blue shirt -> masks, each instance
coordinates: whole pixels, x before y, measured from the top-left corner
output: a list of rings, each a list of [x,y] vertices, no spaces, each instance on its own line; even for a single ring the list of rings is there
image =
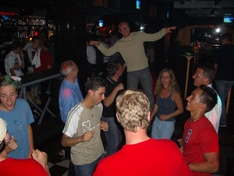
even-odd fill
[[[60,111],[61,119],[65,124],[67,117],[67,116],[70,110],[81,101],[83,100],[83,96],[80,89],[78,82],[78,78],[77,80],[76,78],[74,84],[70,82],[65,79],[64,79],[61,84],[59,94],[59,107]]]
[[[171,96],[173,95],[171,94],[166,98],[159,97],[161,96],[159,94],[156,99],[156,104],[158,105],[158,109],[156,115],[159,119],[162,114],[168,114],[174,112],[176,107],[176,103],[173,101]],[[171,117],[165,121],[172,121],[176,119],[174,117]]]
[[[28,125],[29,125],[34,122],[34,120],[32,112],[30,107],[27,101],[21,98],[17,98],[16,101],[14,109],[10,111],[1,111],[0,109],[0,117],[6,121],[7,123],[7,130],[10,136],[14,136],[17,141],[18,147],[16,150],[9,153],[8,157],[14,158],[21,159],[27,158],[30,150],[29,146],[28,133]]]

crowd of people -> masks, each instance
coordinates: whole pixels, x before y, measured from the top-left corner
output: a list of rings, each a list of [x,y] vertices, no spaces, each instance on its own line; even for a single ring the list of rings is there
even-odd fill
[[[226,118],[222,116],[227,89],[220,96],[211,85],[215,78],[218,87],[221,81],[227,83],[232,86],[231,77],[225,78],[215,74],[220,69],[224,69],[219,57],[221,52],[228,52],[231,47],[232,37],[227,34],[222,36],[223,47],[220,47],[219,53],[215,58],[215,66],[208,64],[197,65],[197,68],[193,76],[195,89],[186,99],[187,103],[185,107],[190,115],[184,125],[183,134],[177,144],[171,140],[175,127],[176,117],[184,112],[184,106],[179,87],[173,70],[168,68],[163,69],[158,76],[153,97],[152,79],[144,49],[143,43],[147,41],[156,41],[177,28],[175,27],[164,28],[153,34],[147,34],[143,32],[130,32],[130,26],[124,21],[119,23],[118,27],[122,37],[109,48],[105,47],[101,41],[90,41],[86,46],[94,46],[106,56],[110,56],[116,53],[120,53],[124,62],[117,60],[106,62],[106,78],[90,77],[85,84],[85,95],[83,96],[80,89],[78,78],[78,65],[72,60],[68,60],[61,63],[60,72],[63,77],[59,92],[59,109],[64,126],[61,142],[62,146],[68,148],[68,154],[70,158],[69,175],[89,176],[122,175],[151,175],[206,176],[219,170],[219,155],[218,132],[221,119],[225,126]],[[13,48],[5,60],[7,76],[2,77],[0,81],[0,165],[3,175],[37,175],[50,175],[47,163],[47,154],[34,148],[33,135],[31,125],[34,121],[32,110],[28,102],[17,95],[17,84],[10,76],[20,76],[24,74],[23,68],[29,74],[39,69],[43,64],[43,69],[48,69],[52,67],[52,57],[48,52],[50,43],[45,39],[42,49],[38,49],[40,44],[39,39],[35,37],[25,48],[28,61],[27,65],[20,43],[13,42]],[[122,82],[122,74],[127,67],[127,87]],[[225,63],[232,63],[228,60],[232,51],[226,55]],[[152,124],[151,136],[147,134],[148,126]],[[103,131],[106,142],[105,146],[101,137],[101,131]],[[16,170],[8,167],[13,164],[17,168],[22,168]],[[138,83],[142,85],[142,90],[138,90]],[[42,56],[48,59],[43,61]],[[231,45],[224,48],[225,44]],[[38,58],[35,62],[35,54]]]

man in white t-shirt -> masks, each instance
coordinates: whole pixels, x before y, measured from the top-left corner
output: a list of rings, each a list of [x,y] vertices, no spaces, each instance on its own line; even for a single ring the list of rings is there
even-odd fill
[[[215,74],[215,70],[213,65],[207,64],[198,64],[194,75],[193,76],[194,82],[194,86],[199,87],[202,85],[205,85],[212,88],[212,84]],[[214,127],[217,133],[218,133],[220,120],[222,109],[222,103],[220,98],[218,94],[217,95],[217,102],[213,109],[208,112],[205,113],[206,118],[207,117]]]
[[[9,77],[14,76],[23,76],[24,74],[22,70],[23,69],[25,68],[25,61],[24,57],[23,48],[22,50],[23,46],[22,43],[18,41],[14,41],[12,44],[12,49],[6,56],[4,60],[4,63],[5,71]],[[34,100],[31,93],[31,89],[29,85],[27,88],[26,86],[26,92],[27,98],[33,102]],[[33,108],[33,112],[36,113],[37,116],[41,115],[40,114],[35,108]]]
[[[24,75],[21,69],[24,69],[25,65],[24,60],[24,55],[22,49],[22,43],[17,41],[14,41],[12,44],[12,49],[6,56],[4,61],[5,71],[6,72],[8,76],[20,76]]]
[[[93,70],[94,69],[95,69],[97,61],[96,51],[94,47],[95,46],[90,46],[87,41],[86,45],[86,49],[87,65],[87,69],[88,75],[90,78],[94,76],[92,74]]]

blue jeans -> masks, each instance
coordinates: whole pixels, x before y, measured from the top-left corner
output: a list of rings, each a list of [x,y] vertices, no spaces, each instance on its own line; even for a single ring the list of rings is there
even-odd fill
[[[171,121],[162,121],[156,116],[153,123],[152,128],[151,137],[157,139],[162,139],[166,138],[167,139],[171,139],[172,136],[175,128],[174,126],[175,124],[175,120]]]
[[[89,164],[81,165],[74,165],[75,175],[78,176],[92,176],[95,170],[97,165],[99,162],[104,156],[103,153],[98,159]]]
[[[102,117],[102,120],[108,123],[108,131],[104,132],[106,139],[106,148],[107,156],[111,155],[117,152],[119,148],[122,141],[122,135],[121,130],[117,123],[119,123],[116,118],[117,117]]]
[[[140,82],[144,92],[149,99],[150,103],[150,107],[152,111],[154,104],[154,100],[152,84],[152,76],[150,72],[149,67],[146,68],[141,70],[129,72],[127,72],[127,87],[130,88],[136,88],[137,90],[138,86],[139,82]]]
[[[221,124],[227,124],[227,120],[226,109],[225,110],[226,104],[226,100],[229,89],[230,90],[234,83],[234,81],[229,81],[219,80],[215,80],[216,90],[220,97],[222,102],[222,111],[220,121]]]

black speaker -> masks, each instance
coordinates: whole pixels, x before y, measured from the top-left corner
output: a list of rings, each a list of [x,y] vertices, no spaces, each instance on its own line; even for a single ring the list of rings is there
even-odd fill
[[[234,157],[228,157],[227,160],[226,172],[226,176],[234,176]]]

